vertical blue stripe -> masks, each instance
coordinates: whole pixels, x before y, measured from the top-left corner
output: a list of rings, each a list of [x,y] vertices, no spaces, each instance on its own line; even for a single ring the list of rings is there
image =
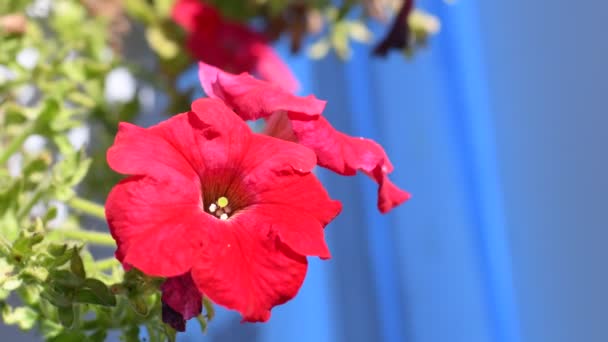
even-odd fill
[[[469,204],[480,240],[479,257],[488,298],[490,316],[493,326],[494,342],[520,342],[520,336],[511,266],[511,260],[497,163],[494,130],[489,96],[486,86],[485,65],[482,58],[478,20],[477,5],[470,1],[463,1],[454,6],[437,6],[437,13],[440,13],[443,29],[438,38],[448,48],[442,52],[444,72],[451,97],[452,118],[457,136],[460,140],[460,154],[463,158],[466,170],[470,197]]]
[[[376,206],[377,186],[369,179],[360,174],[358,180],[363,193],[362,200],[366,209],[364,213],[372,276],[371,280],[374,284],[378,327],[381,331],[377,332],[383,342],[404,341],[402,326],[404,318],[401,314],[401,304],[399,286],[399,279],[396,275],[397,266],[395,262],[396,257],[392,242],[391,229],[387,223],[386,217],[382,217]],[[373,85],[371,77],[369,48],[355,45],[353,51],[355,56],[345,64],[346,74],[345,84],[348,92],[350,121],[352,121],[353,132],[345,132],[350,135],[358,135],[368,138],[378,137],[378,128],[374,121],[380,116],[376,112],[378,108],[370,95]]]

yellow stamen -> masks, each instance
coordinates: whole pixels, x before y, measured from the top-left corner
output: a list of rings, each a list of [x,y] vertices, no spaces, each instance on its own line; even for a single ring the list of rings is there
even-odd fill
[[[226,207],[229,203],[228,199],[227,198],[222,196],[216,202],[219,207],[222,208]]]

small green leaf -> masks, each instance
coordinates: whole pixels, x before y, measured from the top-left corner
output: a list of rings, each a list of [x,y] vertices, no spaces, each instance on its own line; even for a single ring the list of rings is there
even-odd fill
[[[58,292],[51,288],[52,287],[48,287],[41,293],[41,297],[45,299],[55,306],[60,307],[68,307],[72,306],[72,299],[66,295]]]
[[[108,287],[102,282],[96,279],[89,278],[84,281],[83,287],[76,291],[74,299],[76,302],[94,304],[106,306],[116,306],[116,300],[115,296],[111,293]]]
[[[313,59],[320,59],[326,56],[329,51],[331,47],[329,40],[326,38],[322,38],[310,45],[309,49],[308,50],[308,56]]]
[[[63,332],[47,340],[50,342],[76,342],[89,341],[89,340],[86,335],[82,332],[78,331],[63,331]],[[99,341],[97,340],[92,340],[95,341]]]
[[[25,268],[24,268],[22,272],[23,276],[28,276],[32,278],[42,282],[46,280],[49,274],[47,269],[43,267],[37,266],[29,266]]]
[[[23,281],[16,276],[14,276],[4,281],[2,285],[2,289],[10,292],[15,290],[21,286]]]
[[[2,315],[3,320],[6,324],[11,325],[17,324],[22,330],[30,330],[35,324],[39,315],[32,309],[28,307],[18,307],[12,310],[7,307],[8,309],[3,310]]]
[[[103,330],[99,330],[97,331],[88,337],[88,341],[95,342],[104,342],[106,339],[107,335],[107,331]]]
[[[69,328],[73,325],[75,317],[74,307],[71,305],[67,307],[58,307],[57,309],[58,317],[60,322],[64,327]]]
[[[131,326],[124,330],[121,339],[126,342],[140,342],[139,337],[140,330],[138,326]]]
[[[82,279],[86,278],[86,274],[83,262],[77,249],[74,247],[72,251],[72,255],[70,264],[70,268],[73,273],[78,277]]]
[[[359,42],[366,43],[370,42],[373,37],[372,33],[364,23],[359,21],[351,21],[348,23],[349,31],[349,36],[354,40]]]
[[[51,281],[55,284],[63,288],[72,289],[78,288],[82,285],[84,281],[82,278],[67,270],[56,270],[51,273]]]
[[[67,245],[65,244],[61,244],[61,245],[53,243],[51,244],[50,244],[47,250],[50,255],[57,257],[64,255],[67,249]]]
[[[207,320],[203,315],[199,315],[195,317],[199,323],[201,330],[203,334],[207,332]]]
[[[206,315],[207,321],[211,321],[213,319],[215,315],[215,311],[213,305],[213,303],[206,297],[204,297],[203,300],[203,305],[206,312]]]
[[[47,212],[42,218],[42,222],[43,221],[45,225],[50,221],[56,218],[57,216],[58,211],[56,207],[54,206],[50,207]]]
[[[41,288],[37,285],[29,286],[25,285],[27,286],[23,286],[18,290],[20,296],[24,303],[30,306],[35,306],[39,303],[40,299]]]
[[[147,304],[144,298],[140,297],[136,297],[134,298],[130,298],[128,299],[129,303],[135,312],[143,316],[147,316],[149,312],[149,309]]]

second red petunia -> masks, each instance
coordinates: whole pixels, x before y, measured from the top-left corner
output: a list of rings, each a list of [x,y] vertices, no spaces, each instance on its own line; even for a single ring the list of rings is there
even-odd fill
[[[215,8],[201,0],[177,0],[172,11],[173,20],[181,26],[187,33],[186,47],[193,58],[218,67],[224,70],[237,73],[244,72],[254,73],[260,77],[288,91],[295,91],[298,87],[298,83],[288,67],[275,52],[265,37],[260,33],[256,32],[244,24],[228,20]]]

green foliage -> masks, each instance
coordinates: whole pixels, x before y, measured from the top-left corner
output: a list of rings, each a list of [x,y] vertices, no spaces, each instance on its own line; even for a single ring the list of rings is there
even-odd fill
[[[104,194],[116,178],[100,177],[90,179],[90,167],[102,165],[109,176],[104,155],[120,120],[131,120],[138,110],[137,100],[122,104],[107,103],[104,96],[105,78],[111,70],[126,63],[109,43],[110,21],[102,16],[96,16],[79,0],[56,0],[50,13],[42,15],[24,15],[33,1],[18,1],[0,2],[0,18],[16,14],[24,17],[26,23],[23,32],[4,32],[0,26],[0,312],[3,324],[15,325],[24,330],[34,330],[48,341],[103,341],[110,330],[120,331],[124,341],[139,341],[140,328],[145,328],[149,341],[175,340],[175,331],[162,323],[159,287],[162,279],[149,278],[135,270],[125,273],[115,259],[95,260],[88,249],[88,244],[115,245],[109,234],[85,231],[82,227],[103,216],[103,207],[75,196],[91,182]],[[84,149],[74,147],[68,138],[70,130],[86,125],[92,127],[101,144]],[[157,1],[153,18],[162,12],[165,17],[171,2]],[[26,148],[26,142],[33,137],[44,140],[43,146],[33,150]],[[68,217],[59,218],[58,206],[71,205],[72,209]],[[90,216],[85,221],[79,214]],[[23,59],[29,53],[29,61]]]

